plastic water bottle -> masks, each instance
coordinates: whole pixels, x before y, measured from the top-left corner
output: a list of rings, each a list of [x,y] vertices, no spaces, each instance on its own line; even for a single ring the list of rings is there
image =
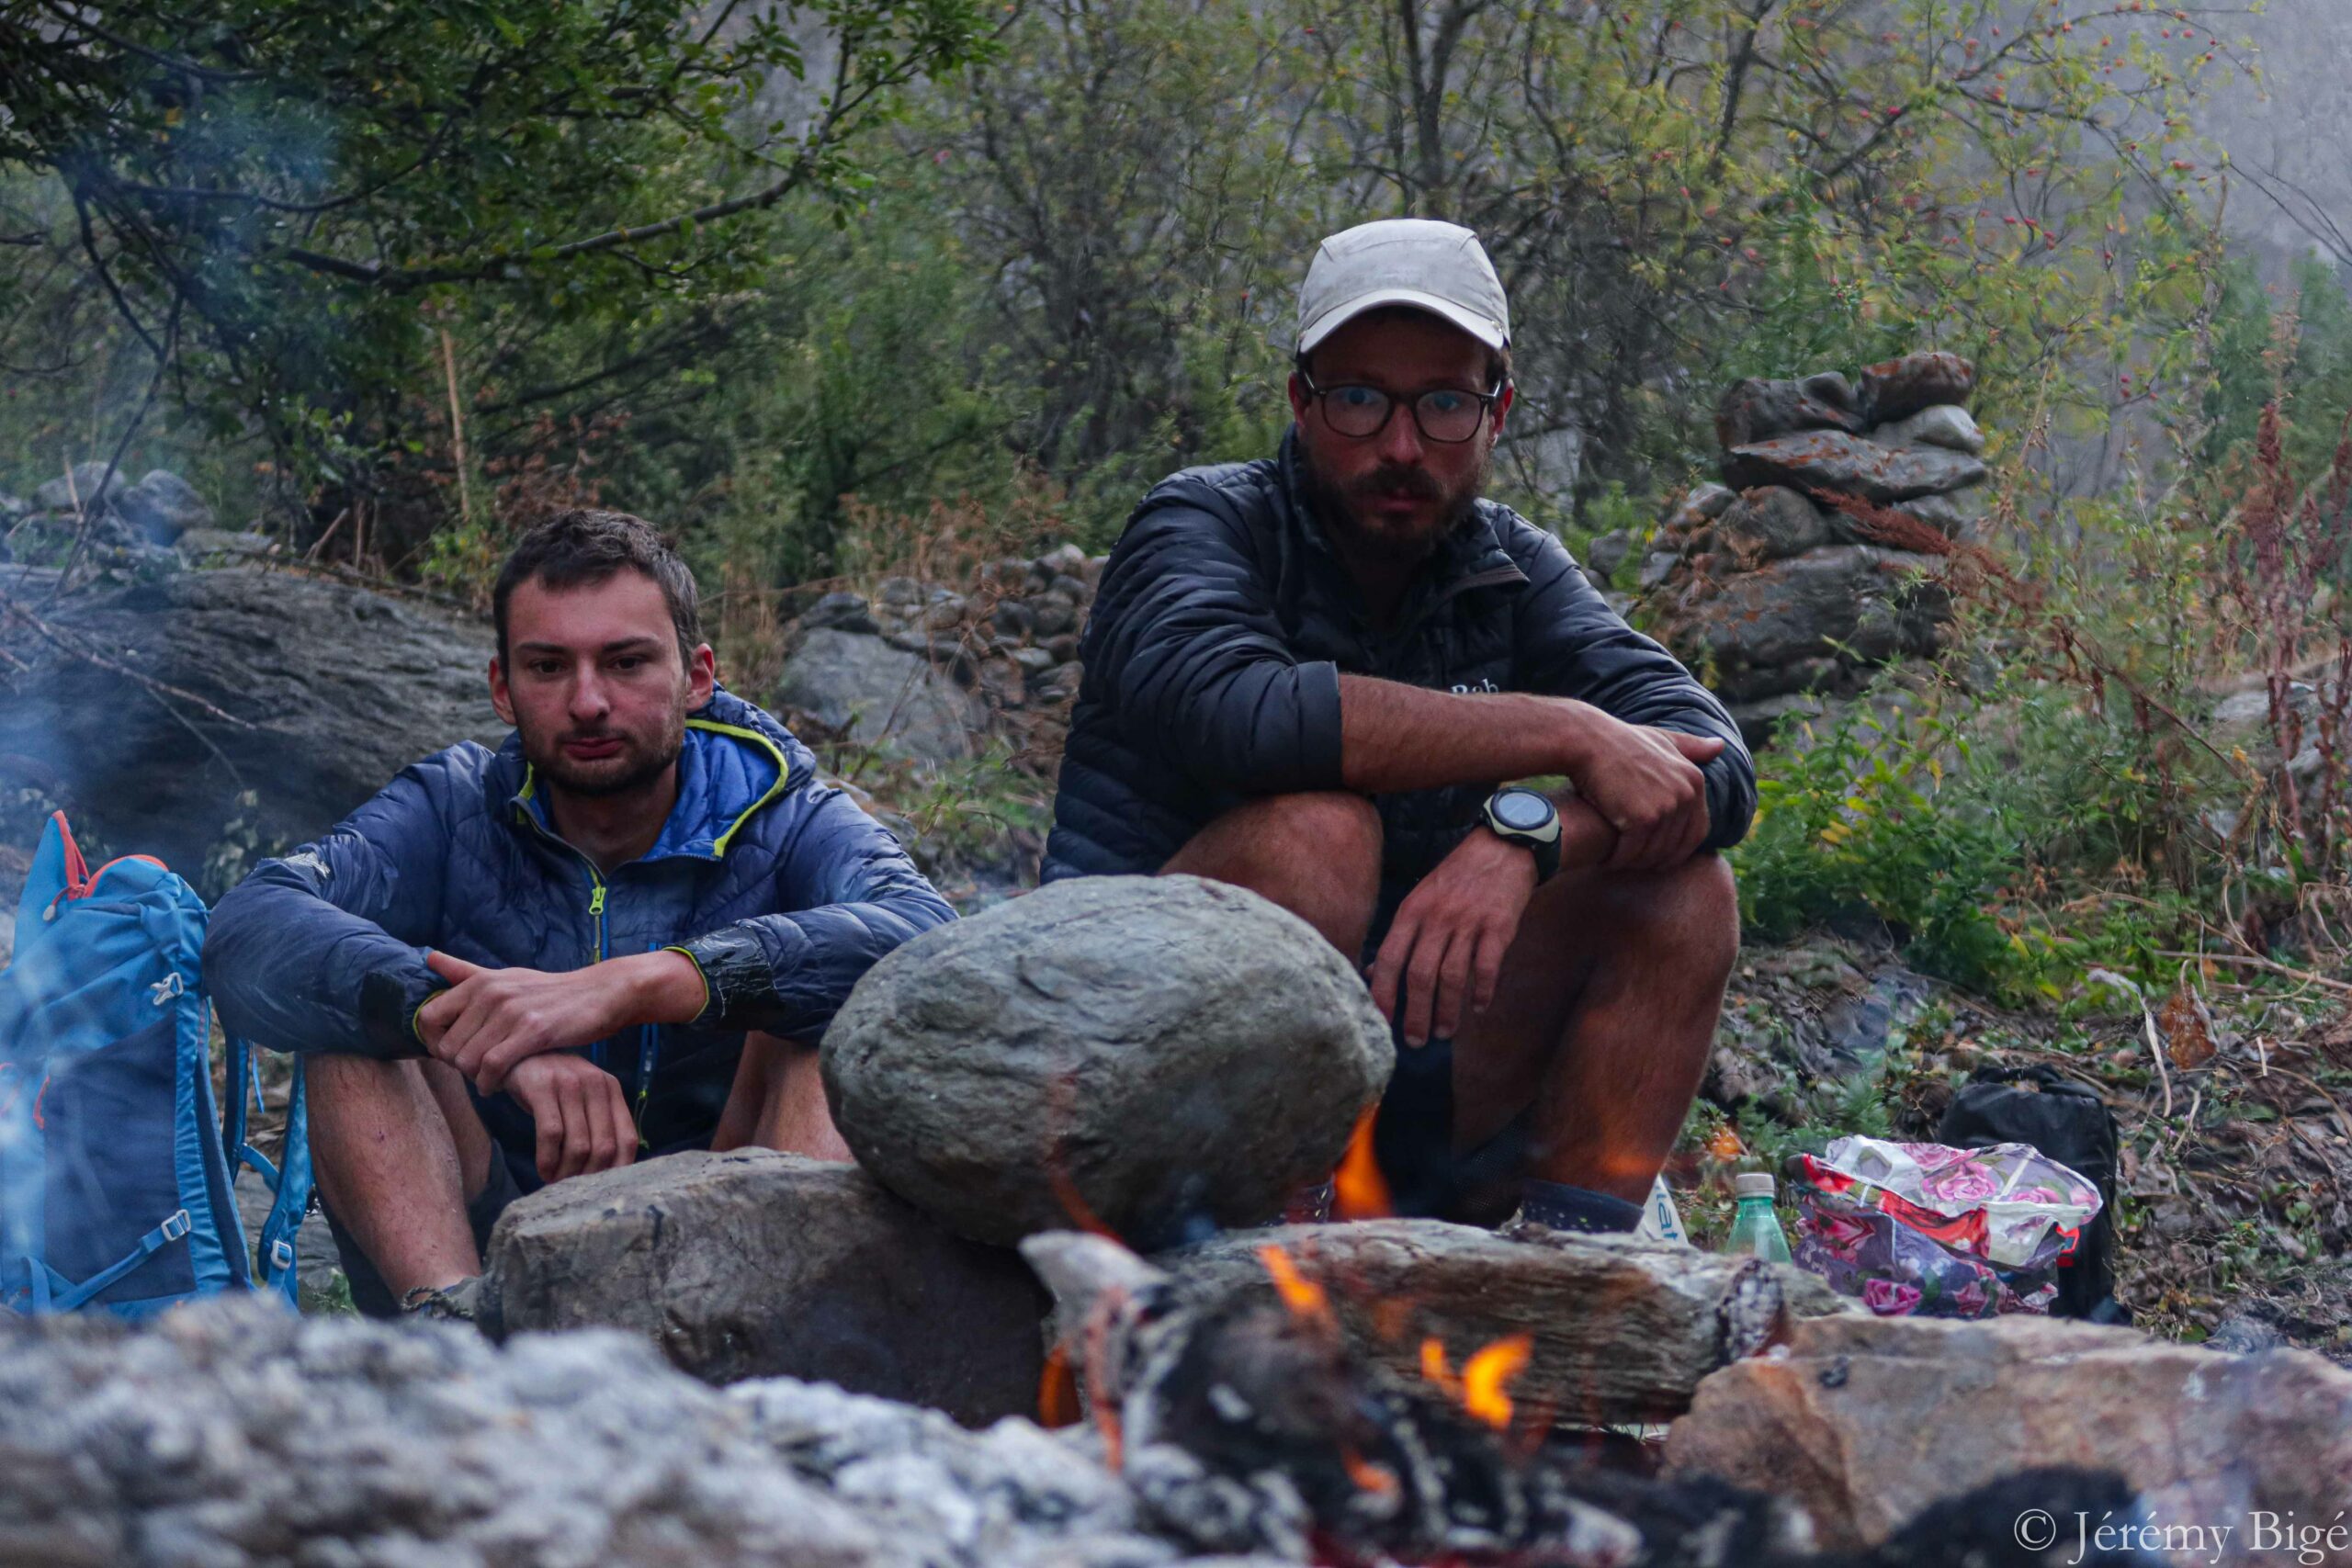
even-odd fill
[[[1775,1179],[1769,1173],[1740,1173],[1734,1178],[1737,1206],[1723,1252],[1728,1255],[1754,1256],[1769,1261],[1786,1263],[1791,1261],[1791,1250],[1774,1211]]]

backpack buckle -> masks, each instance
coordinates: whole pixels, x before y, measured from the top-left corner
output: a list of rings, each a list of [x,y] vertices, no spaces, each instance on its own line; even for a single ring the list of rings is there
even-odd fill
[[[175,1241],[188,1235],[192,1227],[192,1220],[188,1210],[181,1209],[166,1218],[159,1229],[164,1242]]]
[[[150,987],[153,996],[152,1006],[162,1007],[184,994],[186,988],[182,975],[175,970]]]
[[[275,1270],[282,1271],[292,1269],[296,1259],[295,1247],[283,1238],[272,1242],[269,1250],[270,1266]]]

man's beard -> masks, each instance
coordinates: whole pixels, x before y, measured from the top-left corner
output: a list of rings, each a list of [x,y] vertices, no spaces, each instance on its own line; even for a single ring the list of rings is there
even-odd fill
[[[535,771],[561,791],[582,797],[614,797],[642,791],[659,780],[682,754],[684,725],[683,708],[672,716],[660,732],[650,737],[614,730],[562,732],[550,739],[535,736],[528,728],[519,726],[525,756]],[[584,761],[572,759],[562,749],[568,740],[618,738],[623,748],[613,756]]]
[[[1485,488],[1492,456],[1486,453],[1452,492],[1425,468],[1385,463],[1345,487],[1332,483],[1319,471],[1311,456],[1302,451],[1306,480],[1318,517],[1328,528],[1343,534],[1345,546],[1359,555],[1385,558],[1408,564],[1417,564],[1469,515]],[[1441,503],[1433,527],[1403,532],[1393,525],[1368,519],[1357,502],[1396,492]]]

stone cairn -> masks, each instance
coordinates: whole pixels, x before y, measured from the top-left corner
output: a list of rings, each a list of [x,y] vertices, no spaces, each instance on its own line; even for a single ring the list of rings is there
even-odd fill
[[[813,718],[849,739],[919,761],[949,761],[976,754],[990,720],[1015,714],[1057,721],[1078,691],[1080,632],[1105,558],[1069,543],[1035,558],[987,562],[959,590],[899,575],[883,579],[871,597],[842,591],[823,595],[799,617],[777,694],[780,705]]]
[[[1976,514],[1956,497],[1985,481],[1984,435],[1965,408],[1976,385],[1973,364],[1951,353],[1921,353],[1870,367],[1855,380],[1833,371],[1792,380],[1744,379],[1727,389],[1715,417],[1724,482],[1701,485],[1676,505],[1652,546],[1639,576],[1659,635],[1730,706],[1752,741],[1761,739],[1779,718],[1822,697],[1852,694],[1886,660],[1936,652],[1950,621],[1951,601],[1943,581],[1950,545],[1969,538]]]
[[[28,500],[0,492],[0,560],[43,564],[60,564],[79,547],[80,559],[104,570],[155,572],[268,552],[271,543],[264,535],[230,533],[216,527],[212,510],[191,483],[167,469],[152,469],[134,483],[126,473],[96,461],[84,463],[40,486]]]

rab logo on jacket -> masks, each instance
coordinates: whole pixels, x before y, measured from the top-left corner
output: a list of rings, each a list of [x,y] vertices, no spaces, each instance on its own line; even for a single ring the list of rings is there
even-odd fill
[[[1487,694],[1498,693],[1500,689],[1491,678],[1487,678],[1474,683],[1458,683],[1452,686],[1451,690],[1453,694]]]

